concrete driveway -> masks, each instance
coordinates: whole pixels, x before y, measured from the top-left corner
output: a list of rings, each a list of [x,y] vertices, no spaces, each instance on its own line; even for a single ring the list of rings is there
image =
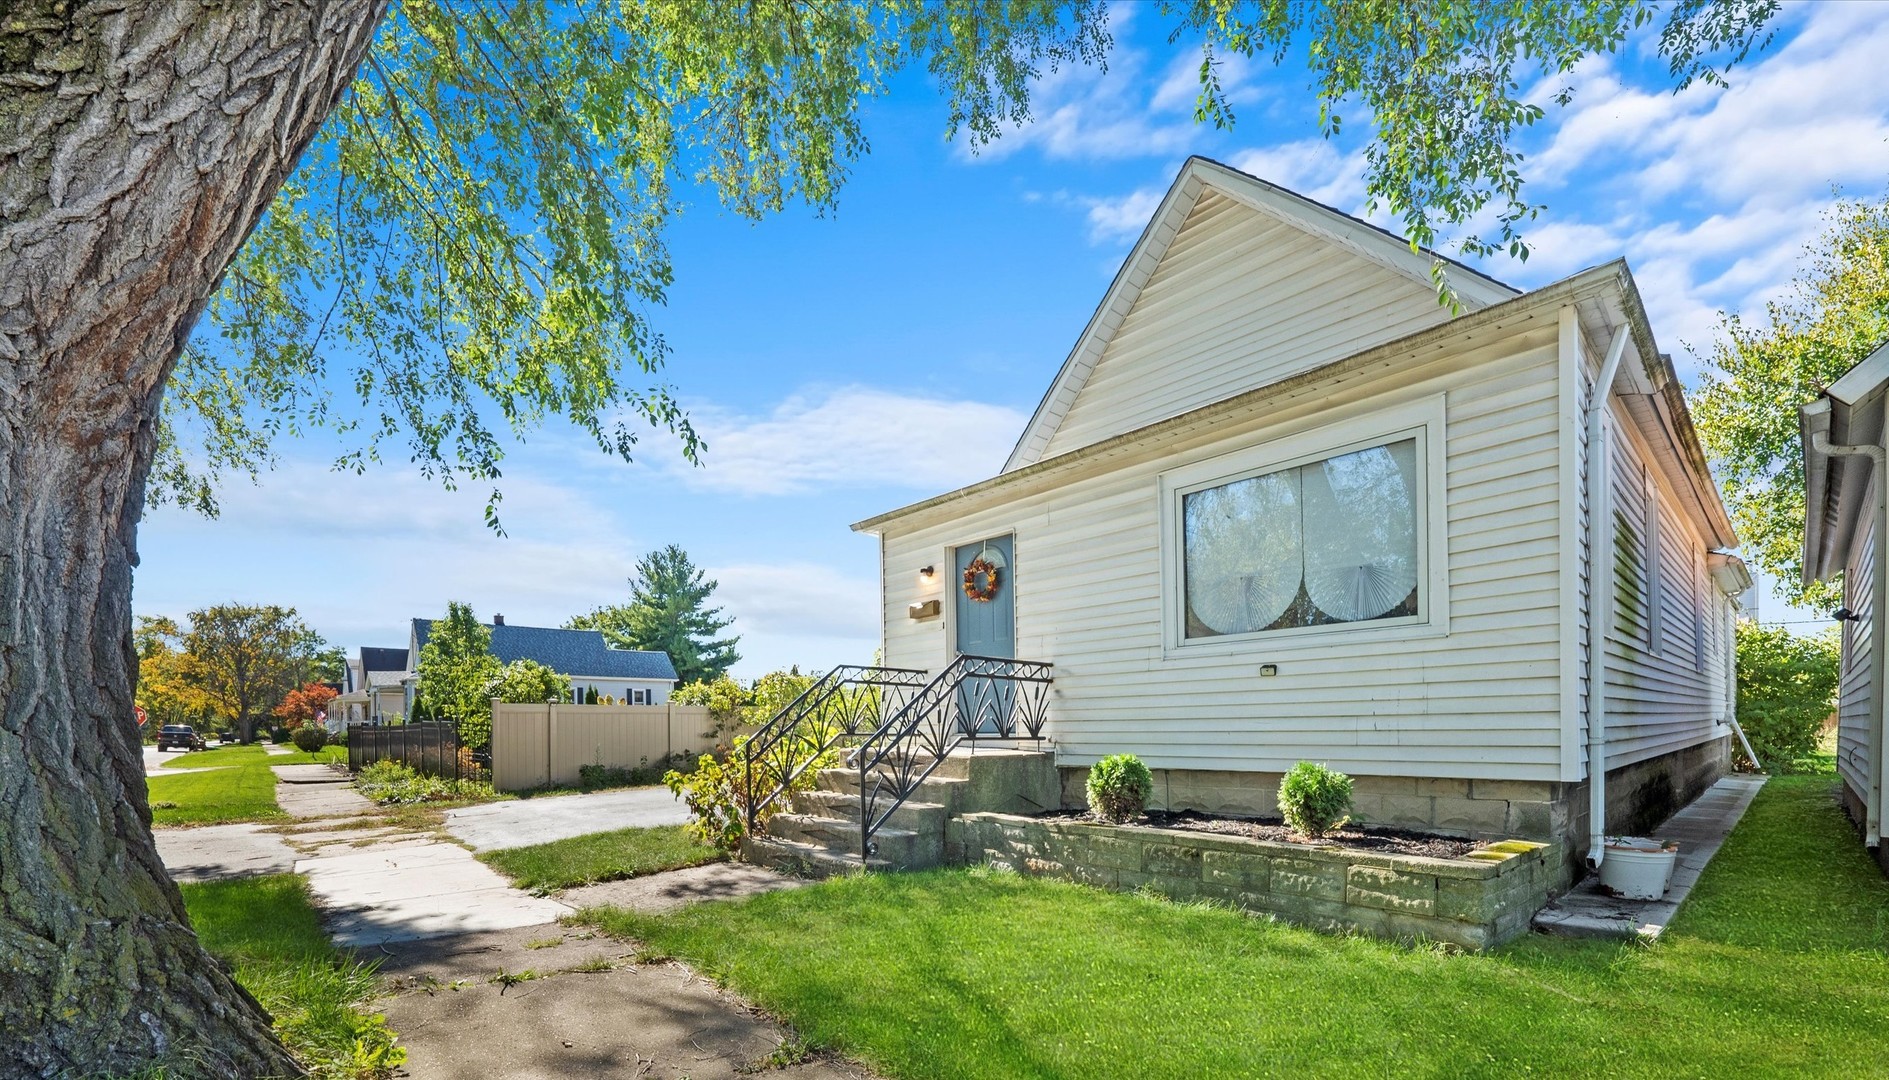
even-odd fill
[[[450,833],[479,852],[534,845],[587,834],[632,827],[681,824],[689,820],[686,806],[664,787],[626,789],[575,795],[542,797],[448,810],[446,827]]]

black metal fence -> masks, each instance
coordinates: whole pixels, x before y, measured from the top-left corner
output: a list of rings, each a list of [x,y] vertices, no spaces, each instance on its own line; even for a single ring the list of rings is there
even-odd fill
[[[471,760],[471,755],[460,753],[461,744],[456,725],[451,722],[419,722],[388,726],[353,724],[348,726],[348,766],[351,772],[380,760],[397,760],[420,773],[446,779],[477,779],[480,764]]]

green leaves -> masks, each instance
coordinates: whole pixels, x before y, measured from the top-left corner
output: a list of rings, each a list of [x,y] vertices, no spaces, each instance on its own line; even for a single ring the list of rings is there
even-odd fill
[[[1804,586],[1802,557],[1805,486],[1798,409],[1889,337],[1889,197],[1872,201],[1844,201],[1828,213],[1826,231],[1806,253],[1789,298],[1768,304],[1760,321],[1725,315],[1701,385],[1689,401],[1696,428],[1724,491],[1744,553],[1774,578],[1775,587],[1791,604],[1831,609],[1841,601],[1840,587],[1832,583]]]
[[[421,647],[416,669],[418,676],[417,709],[436,718],[453,720],[459,725],[462,744],[476,751],[484,748],[489,739],[491,716],[491,689],[503,673],[500,663],[490,650],[491,629],[480,623],[468,604],[451,600],[446,617],[432,622],[426,643]]]
[[[496,6],[404,0],[386,18],[369,61],[233,264],[168,388],[151,495],[214,513],[217,482],[270,467],[276,441],[322,431],[336,440],[335,468],[357,470],[399,454],[450,488],[465,479],[491,486],[485,521],[496,531],[505,443],[554,418],[574,426],[605,453],[628,459],[653,430],[693,462],[706,450],[662,374],[668,350],[654,320],[675,274],[664,237],[693,184],[735,213],[755,219],[796,202],[827,211],[868,146],[860,111],[901,70],[921,64],[946,101],[945,133],[980,146],[1029,119],[1033,82],[1069,64],[1106,64],[1108,12],[1097,0],[904,0],[721,4],[636,0],[574,6],[527,0]],[[1521,134],[1572,94],[1557,82],[1583,58],[1624,49],[1649,25],[1676,84],[1723,81],[1724,70],[1767,42],[1776,0],[1489,0],[1355,0],[1337,5],[1286,0],[1166,0],[1172,43],[1190,37],[1201,50],[1196,118],[1228,128],[1236,117],[1219,68],[1224,57],[1304,58],[1323,135],[1340,134],[1345,113],[1363,108],[1373,128],[1362,152],[1369,203],[1395,214],[1414,248],[1437,247],[1445,228],[1468,228],[1452,245],[1464,255],[1529,254],[1521,231],[1542,209],[1526,197]],[[1441,261],[1434,268],[1440,303],[1457,304]]]
[[[276,440],[322,430],[338,440],[336,468],[358,470],[400,453],[450,487],[465,479],[493,485],[485,518],[494,530],[505,443],[556,417],[587,434],[602,452],[628,459],[651,430],[667,434],[690,462],[704,447],[660,374],[668,349],[651,321],[674,277],[664,234],[689,184],[703,185],[731,211],[754,219],[799,200],[820,211],[832,207],[854,161],[868,150],[859,111],[897,69],[921,61],[940,82],[950,106],[949,130],[966,129],[977,143],[1026,118],[1028,81],[1064,62],[1099,62],[1107,42],[1100,6],[1012,0],[972,3],[701,4],[659,0],[573,7],[534,0],[495,6],[404,0],[386,18],[371,56],[296,173],[244,246],[170,386],[152,495],[214,513],[218,480],[270,467]]]
[[[1381,205],[1397,217],[1413,249],[1439,247],[1443,227],[1469,226],[1451,245],[1462,254],[1479,258],[1505,251],[1521,260],[1529,253],[1521,231],[1544,207],[1525,198],[1524,154],[1516,145],[1521,133],[1548,115],[1536,97],[1545,92],[1557,105],[1568,105],[1573,90],[1543,91],[1589,55],[1615,53],[1665,9],[1658,47],[1680,89],[1695,79],[1721,84],[1723,71],[1769,41],[1768,22],[1778,9],[1774,0],[1684,0],[1670,5],[1622,0],[1426,0],[1358,0],[1348,3],[1303,3],[1290,0],[1166,0],[1161,9],[1178,20],[1181,31],[1200,35],[1206,60],[1218,50],[1280,61],[1303,48],[1322,133],[1329,139],[1342,130],[1341,110],[1363,106],[1375,127],[1363,150],[1366,188],[1372,210]],[[1197,116],[1230,123],[1231,107],[1205,65]],[[1435,268],[1441,303],[1457,304],[1441,262]]]
[[[1838,634],[1832,630],[1816,636],[1796,636],[1786,629],[1742,621],[1736,629],[1736,651],[1739,723],[1765,771],[1792,772],[1815,751],[1817,735],[1836,707],[1840,649]],[[1734,747],[1735,754],[1743,760],[1742,748]]]

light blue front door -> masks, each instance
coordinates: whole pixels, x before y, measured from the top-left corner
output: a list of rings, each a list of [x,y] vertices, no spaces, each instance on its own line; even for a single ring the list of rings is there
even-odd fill
[[[1013,571],[1011,536],[1002,536],[956,548],[955,556],[956,584],[956,651],[962,654],[1008,658],[1014,657],[1015,641],[1014,616],[1015,576]],[[988,574],[976,573],[973,584],[976,589],[990,592],[989,599],[975,599],[964,585],[964,575],[979,559],[995,568],[996,581],[993,589]]]
[[[984,657],[1015,658],[1015,577],[1011,537],[1006,535],[958,547],[954,553],[955,579],[955,644],[957,653]],[[962,683],[958,695],[958,726],[965,733],[997,734],[1006,727],[1015,702],[1014,684],[1007,680],[971,677]],[[996,580],[982,569],[986,565],[994,570]],[[983,600],[970,593],[989,594]],[[971,571],[969,588],[964,578]]]

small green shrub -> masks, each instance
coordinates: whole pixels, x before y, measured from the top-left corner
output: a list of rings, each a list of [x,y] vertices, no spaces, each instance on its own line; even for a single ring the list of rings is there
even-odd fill
[[[293,744],[300,750],[304,752],[313,753],[328,744],[327,731],[321,727],[314,725],[304,725],[293,732],[292,739]]]
[[[270,741],[275,744],[279,745],[288,743],[291,738],[291,731],[285,727],[275,727],[270,730],[269,735]]]
[[[455,780],[423,775],[403,763],[392,760],[382,760],[367,765],[356,773],[353,784],[363,795],[379,804],[409,804],[440,801],[453,801],[494,797],[495,792],[490,783],[476,780]]]
[[[343,746],[344,748],[348,743],[348,728],[344,726],[337,731],[331,734],[328,739],[329,745]]]
[[[1103,758],[1090,769],[1086,787],[1088,802],[1093,811],[1108,821],[1123,822],[1139,816],[1144,810],[1153,793],[1152,777],[1148,768],[1133,754],[1119,754]]]
[[[1310,761],[1301,761],[1285,774],[1280,787],[1278,804],[1287,824],[1300,833],[1315,839],[1347,823],[1352,799],[1352,779],[1345,774]]]
[[[599,764],[580,765],[578,787],[587,791],[608,788],[652,785],[661,783],[669,770],[688,764],[686,755],[678,754],[667,756],[653,763],[644,757],[636,767],[607,766]]]
[[[817,724],[809,724],[767,750],[752,763],[753,791],[748,790],[747,738],[739,738],[725,760],[708,753],[700,756],[692,773],[671,769],[662,778],[662,782],[688,805],[692,815],[689,830],[704,842],[730,852],[738,848],[746,829],[746,819],[750,798],[761,799],[780,790],[773,800],[760,808],[756,824],[791,805],[794,795],[815,788],[820,769],[834,765],[839,753],[827,744],[836,732]]]

